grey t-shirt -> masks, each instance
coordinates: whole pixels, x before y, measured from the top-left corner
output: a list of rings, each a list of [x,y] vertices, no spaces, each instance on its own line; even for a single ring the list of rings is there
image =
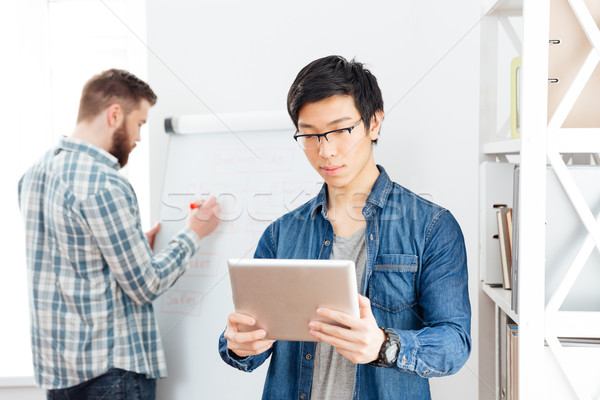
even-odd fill
[[[317,342],[314,359],[314,365],[310,399],[352,399],[355,382],[356,365],[341,355],[329,344]],[[360,290],[366,260],[365,233],[364,226],[350,237],[342,237],[335,235],[330,259],[339,260],[350,260],[355,261],[358,290]]]

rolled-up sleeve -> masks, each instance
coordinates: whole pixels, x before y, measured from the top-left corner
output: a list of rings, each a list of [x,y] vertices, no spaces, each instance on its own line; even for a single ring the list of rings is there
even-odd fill
[[[421,310],[424,328],[417,330],[396,330],[401,342],[401,347],[396,366],[399,370],[415,373],[425,378],[449,375],[457,372],[468,359],[471,349],[470,322],[472,318],[468,290],[468,277],[466,253],[463,235],[457,222],[448,211],[444,210],[437,215],[429,226],[426,237],[420,278],[417,283],[418,301]]]

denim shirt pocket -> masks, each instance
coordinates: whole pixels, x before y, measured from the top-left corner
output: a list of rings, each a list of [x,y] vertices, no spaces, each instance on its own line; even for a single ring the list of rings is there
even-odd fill
[[[415,280],[418,267],[418,256],[407,254],[379,254],[376,258],[369,286],[369,291],[371,303],[390,312],[398,312],[408,308],[416,304]]]

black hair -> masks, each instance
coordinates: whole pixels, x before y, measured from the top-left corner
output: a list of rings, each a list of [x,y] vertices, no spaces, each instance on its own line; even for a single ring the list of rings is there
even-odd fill
[[[353,97],[356,106],[361,116],[367,132],[372,118],[376,112],[383,111],[383,101],[381,91],[374,75],[360,63],[355,60],[347,61],[343,56],[333,55],[314,60],[304,67],[297,75],[288,92],[287,103],[288,112],[296,128],[298,128],[298,117],[300,109],[306,104],[320,101],[335,95],[349,95]],[[371,142],[376,143],[377,139]]]

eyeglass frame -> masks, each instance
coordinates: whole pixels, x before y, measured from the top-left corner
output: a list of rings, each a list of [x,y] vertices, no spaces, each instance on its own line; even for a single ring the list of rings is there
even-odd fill
[[[303,150],[310,150],[319,148],[321,144],[321,138],[324,137],[330,144],[330,140],[326,135],[343,131],[348,131],[348,134],[351,135],[352,130],[358,126],[363,121],[362,117],[357,123],[350,127],[345,128],[337,129],[323,133],[317,134],[299,134],[299,129],[297,129],[295,134],[294,139]],[[317,137],[318,141],[317,147],[311,148],[304,148],[300,142],[299,143],[297,139],[301,137]]]

